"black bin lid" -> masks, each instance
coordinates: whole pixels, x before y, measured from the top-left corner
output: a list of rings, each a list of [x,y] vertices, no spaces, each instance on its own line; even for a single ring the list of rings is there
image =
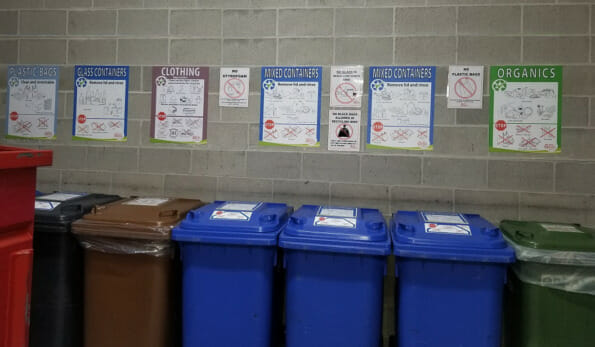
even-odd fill
[[[36,226],[43,225],[66,225],[74,221],[79,219],[84,215],[90,212],[94,206],[106,204],[120,199],[122,197],[115,195],[79,193],[69,192],[57,192],[49,194],[37,196],[35,202],[35,222]]]

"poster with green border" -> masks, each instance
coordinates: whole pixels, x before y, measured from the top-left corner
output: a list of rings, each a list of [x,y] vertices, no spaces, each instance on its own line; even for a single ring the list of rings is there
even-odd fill
[[[562,107],[562,66],[491,66],[490,71],[490,109],[489,144],[491,152],[557,153],[561,152],[562,131],[561,127]]]

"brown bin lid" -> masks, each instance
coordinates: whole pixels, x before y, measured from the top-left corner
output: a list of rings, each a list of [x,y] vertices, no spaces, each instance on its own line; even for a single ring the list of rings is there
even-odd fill
[[[188,211],[195,209],[206,204],[199,200],[168,198],[130,198],[95,207],[91,212],[73,224],[72,231],[76,234],[88,236],[96,236],[122,238],[156,240],[170,240],[171,229],[183,219]]]

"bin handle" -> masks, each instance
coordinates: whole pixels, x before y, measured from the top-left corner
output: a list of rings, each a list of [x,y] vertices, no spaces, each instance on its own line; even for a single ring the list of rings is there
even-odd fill
[[[174,217],[178,218],[180,215],[179,210],[175,209],[171,210],[164,210],[159,212],[159,217]]]
[[[106,207],[106,205],[94,205],[92,209],[92,213],[95,214],[101,210],[105,209]]]
[[[28,249],[19,252],[13,253],[10,258],[10,271],[8,287],[8,331],[8,346],[28,346],[28,335],[29,328],[31,275],[33,259],[33,250]]]
[[[528,233],[520,230],[516,230],[515,233],[516,236],[520,238],[529,239],[533,239],[534,237],[533,233]]]

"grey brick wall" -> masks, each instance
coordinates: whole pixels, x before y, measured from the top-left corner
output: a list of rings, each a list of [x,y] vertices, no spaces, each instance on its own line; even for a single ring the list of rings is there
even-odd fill
[[[595,52],[592,47],[595,30],[594,0],[161,0],[3,0],[0,4],[0,130],[4,135],[6,64],[50,63],[63,65],[57,142],[9,141],[14,145],[54,149],[55,166],[39,169],[39,189],[49,191],[58,189],[109,192],[123,194],[195,197],[205,199],[262,199],[288,202],[295,205],[307,203],[360,205],[380,208],[386,215],[397,209],[426,209],[478,212],[495,221],[505,218],[541,219],[595,224]],[[327,151],[328,69],[331,64],[437,64],[439,73],[436,101],[436,149],[432,152],[366,150],[345,154]],[[564,64],[564,115],[563,152],[559,155],[524,155],[487,153],[488,101],[482,110],[446,110],[445,96],[447,65],[459,64]],[[321,149],[258,147],[260,65],[313,64],[324,66]],[[150,114],[151,64],[197,64],[211,66],[211,86],[209,90],[209,144],[198,147],[149,143]],[[131,64],[129,142],[118,144],[71,141],[73,64]],[[246,109],[218,108],[218,67],[231,64],[251,66],[250,108]],[[364,95],[364,122],[368,98]]]

